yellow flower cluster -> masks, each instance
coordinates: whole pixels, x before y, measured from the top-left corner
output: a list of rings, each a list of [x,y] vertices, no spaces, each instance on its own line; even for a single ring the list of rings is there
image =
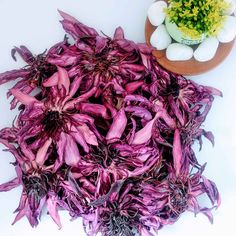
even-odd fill
[[[165,10],[171,22],[175,23],[184,34],[189,37],[193,39],[197,39],[201,38],[201,35],[204,34],[207,36],[213,36],[217,34],[223,25],[226,17],[225,17],[224,13],[229,9],[230,5],[223,0],[169,0],[169,7]]]

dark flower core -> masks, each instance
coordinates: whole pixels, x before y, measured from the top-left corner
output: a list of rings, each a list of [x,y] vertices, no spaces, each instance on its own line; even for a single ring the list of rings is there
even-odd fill
[[[163,86],[163,91],[161,90],[160,92],[162,96],[167,96],[171,95],[175,98],[179,96],[180,89],[180,85],[178,84],[178,80],[176,78],[172,77],[170,81],[170,84],[166,87],[167,86]]]
[[[117,58],[109,55],[109,50],[106,51],[108,52],[104,52],[101,54],[97,54],[93,55],[85,54],[83,59],[88,62],[85,64],[84,65],[84,70],[88,72],[94,71],[103,75],[105,80],[106,80],[105,82],[109,79],[114,76],[115,72],[116,71],[113,71],[111,67],[119,62],[120,59]]]
[[[46,63],[46,58],[44,54],[44,53],[38,55],[32,59],[32,63],[29,65],[30,67],[29,83],[31,84],[35,84],[36,86],[41,87],[43,81],[53,75],[57,70],[56,66],[54,65],[52,65],[47,62]]]
[[[132,223],[130,219],[127,217],[123,215],[122,215],[118,212],[113,212],[111,213],[110,213],[109,217],[105,218],[104,220],[104,224],[106,228],[105,236],[134,236],[135,234],[133,231]]]
[[[170,197],[170,202],[171,210],[178,215],[185,211],[187,206],[187,202],[188,198],[187,193],[187,187],[182,183],[170,183],[171,192]]]
[[[93,157],[93,161],[96,163],[98,163],[105,168],[109,167],[113,161],[114,162],[117,161],[118,158],[116,157],[119,157],[119,151],[111,147],[113,146],[109,145],[105,145],[101,143],[100,142],[99,146],[94,146],[93,145],[92,150],[90,155]],[[89,159],[91,160],[91,156]]]
[[[37,176],[35,175],[31,175],[29,176],[25,174],[23,174],[22,179],[23,184],[29,200],[29,204],[32,211],[36,210],[39,204],[41,199],[45,196],[50,188],[50,183],[52,180],[52,174],[48,173],[44,173],[42,174]]]
[[[41,123],[44,127],[44,131],[51,137],[55,136],[58,131],[62,128],[64,123],[63,120],[62,115],[58,112],[60,111],[52,111],[50,110],[46,112],[41,122]]]

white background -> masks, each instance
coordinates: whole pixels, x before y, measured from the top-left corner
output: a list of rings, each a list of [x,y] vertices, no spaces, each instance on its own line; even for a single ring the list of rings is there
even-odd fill
[[[26,45],[36,54],[41,52],[63,38],[64,33],[60,24],[57,9],[63,10],[76,17],[81,21],[111,36],[117,26],[122,26],[126,33],[126,37],[137,42],[144,42],[144,25],[147,9],[153,0],[40,0],[36,1],[30,0],[0,0],[0,72],[22,66],[22,62],[15,63],[11,58],[10,51],[13,46]],[[224,98],[216,98],[211,111],[205,123],[205,129],[214,132],[216,144],[214,148],[206,141],[201,152],[197,154],[201,163],[208,162],[205,175],[216,182],[222,197],[222,205],[214,214],[214,225],[210,224],[204,216],[199,215],[195,218],[191,213],[185,213],[175,225],[167,227],[160,231],[159,236],[176,236],[223,235],[236,235],[235,224],[236,198],[236,86],[236,45],[231,54],[220,66],[208,73],[193,78],[196,82],[207,85],[214,86],[223,92]],[[61,212],[63,227],[60,231],[50,218],[44,214],[40,224],[37,229],[31,229],[26,219],[21,220],[14,226],[10,226],[14,218],[13,212],[17,207],[21,191],[21,187],[6,193],[0,193],[0,235],[9,236],[34,236],[51,235],[66,236],[70,234],[81,236],[85,235],[80,220],[69,222],[69,217],[66,212]],[[0,128],[11,125],[17,111],[9,112],[9,102],[5,94],[12,84],[0,86]],[[10,154],[5,152],[0,152],[0,183],[8,181],[15,177],[14,168],[8,163],[14,160]]]

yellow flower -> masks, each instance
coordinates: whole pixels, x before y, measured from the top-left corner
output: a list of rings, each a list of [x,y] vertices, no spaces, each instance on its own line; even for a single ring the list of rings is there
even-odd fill
[[[225,19],[224,12],[231,6],[223,0],[169,0],[169,7],[165,11],[172,22],[176,24],[181,30],[185,34],[190,37],[199,38],[201,34],[205,34],[209,36],[215,35],[222,27],[224,23]]]

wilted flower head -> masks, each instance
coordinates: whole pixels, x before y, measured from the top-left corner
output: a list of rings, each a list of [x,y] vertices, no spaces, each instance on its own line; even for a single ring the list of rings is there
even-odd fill
[[[143,182],[141,187],[142,191],[141,195],[148,208],[150,214],[156,214],[160,219],[161,225],[165,225],[174,223],[180,216],[183,212],[187,210],[193,212],[194,214],[203,213],[209,218],[210,222],[213,222],[212,212],[211,214],[212,209],[217,208],[220,204],[220,199],[218,191],[214,183],[211,181],[205,178],[202,174],[204,167],[203,167],[194,173],[190,173],[187,175],[179,177],[175,176],[171,170],[170,174],[165,178],[160,181],[155,179],[148,180],[147,182]],[[198,196],[206,194],[212,202],[212,207],[201,206],[198,200]]]
[[[17,132],[19,145],[29,145],[31,149],[36,150],[47,140],[51,139],[52,141],[57,147],[59,157],[58,161],[58,166],[62,164],[64,160],[69,165],[77,165],[80,159],[80,155],[77,143],[82,147],[85,152],[89,151],[89,145],[97,145],[97,137],[95,136],[96,130],[92,118],[84,114],[78,114],[76,108],[76,104],[87,100],[95,92],[96,88],[76,98],[72,98],[79,86],[77,82],[71,84],[66,70],[58,67],[58,72],[44,82],[44,86],[51,86],[47,96],[42,100],[38,100],[34,97],[23,93],[19,90],[11,89],[11,92],[15,98],[21,102],[25,107],[21,112],[18,119],[20,120],[20,128],[18,134]],[[65,147],[67,151],[65,153]]]
[[[56,154],[49,146],[48,141],[40,148],[35,156],[30,157],[34,159],[30,160],[26,155],[28,154],[27,150],[21,150],[20,148],[16,148],[12,145],[1,139],[0,142],[7,146],[9,150],[16,158],[15,166],[17,177],[11,181],[0,185],[0,191],[8,191],[22,184],[23,187],[21,199],[18,207],[15,212],[17,213],[13,224],[25,216],[27,217],[32,227],[37,226],[39,217],[45,204],[49,213],[52,218],[60,228],[61,224],[58,212],[58,208],[63,208],[69,211],[73,215],[76,205],[77,215],[81,214],[86,203],[82,196],[79,196],[74,186],[70,182],[70,178],[69,174],[70,170],[69,166],[65,165],[61,166],[58,170],[55,171],[50,161],[57,158]],[[72,202],[73,204],[74,210],[72,207]]]
[[[79,75],[83,75],[84,79],[81,83],[81,90],[86,91],[95,86],[101,89],[107,86],[108,83],[112,83],[117,89],[125,91],[125,85],[130,82],[135,82],[146,77],[147,73],[147,69],[142,61],[144,57],[151,54],[151,49],[143,44],[137,44],[124,38],[124,32],[120,27],[116,29],[113,39],[107,36],[100,36],[95,30],[84,25],[72,17],[65,13],[60,11],[61,16],[63,17],[62,24],[65,31],[71,35],[75,40],[75,44],[67,48],[59,54],[60,55],[51,53],[48,61],[53,64],[63,67],[69,67],[69,75],[76,78]]]
[[[13,80],[20,79],[13,87],[13,89],[17,89],[26,94],[30,94],[36,88],[41,86],[44,80],[52,75],[56,70],[56,66],[51,64],[47,62],[47,56],[46,52],[35,56],[30,52],[28,48],[24,46],[16,47],[12,50],[12,56],[15,61],[16,59],[15,54],[18,53],[21,57],[27,64],[26,66],[21,69],[17,69],[10,71],[5,72],[0,74],[0,84],[6,83]],[[11,109],[15,108],[17,104],[17,100],[13,99],[11,103]],[[8,97],[12,95],[9,90]]]

